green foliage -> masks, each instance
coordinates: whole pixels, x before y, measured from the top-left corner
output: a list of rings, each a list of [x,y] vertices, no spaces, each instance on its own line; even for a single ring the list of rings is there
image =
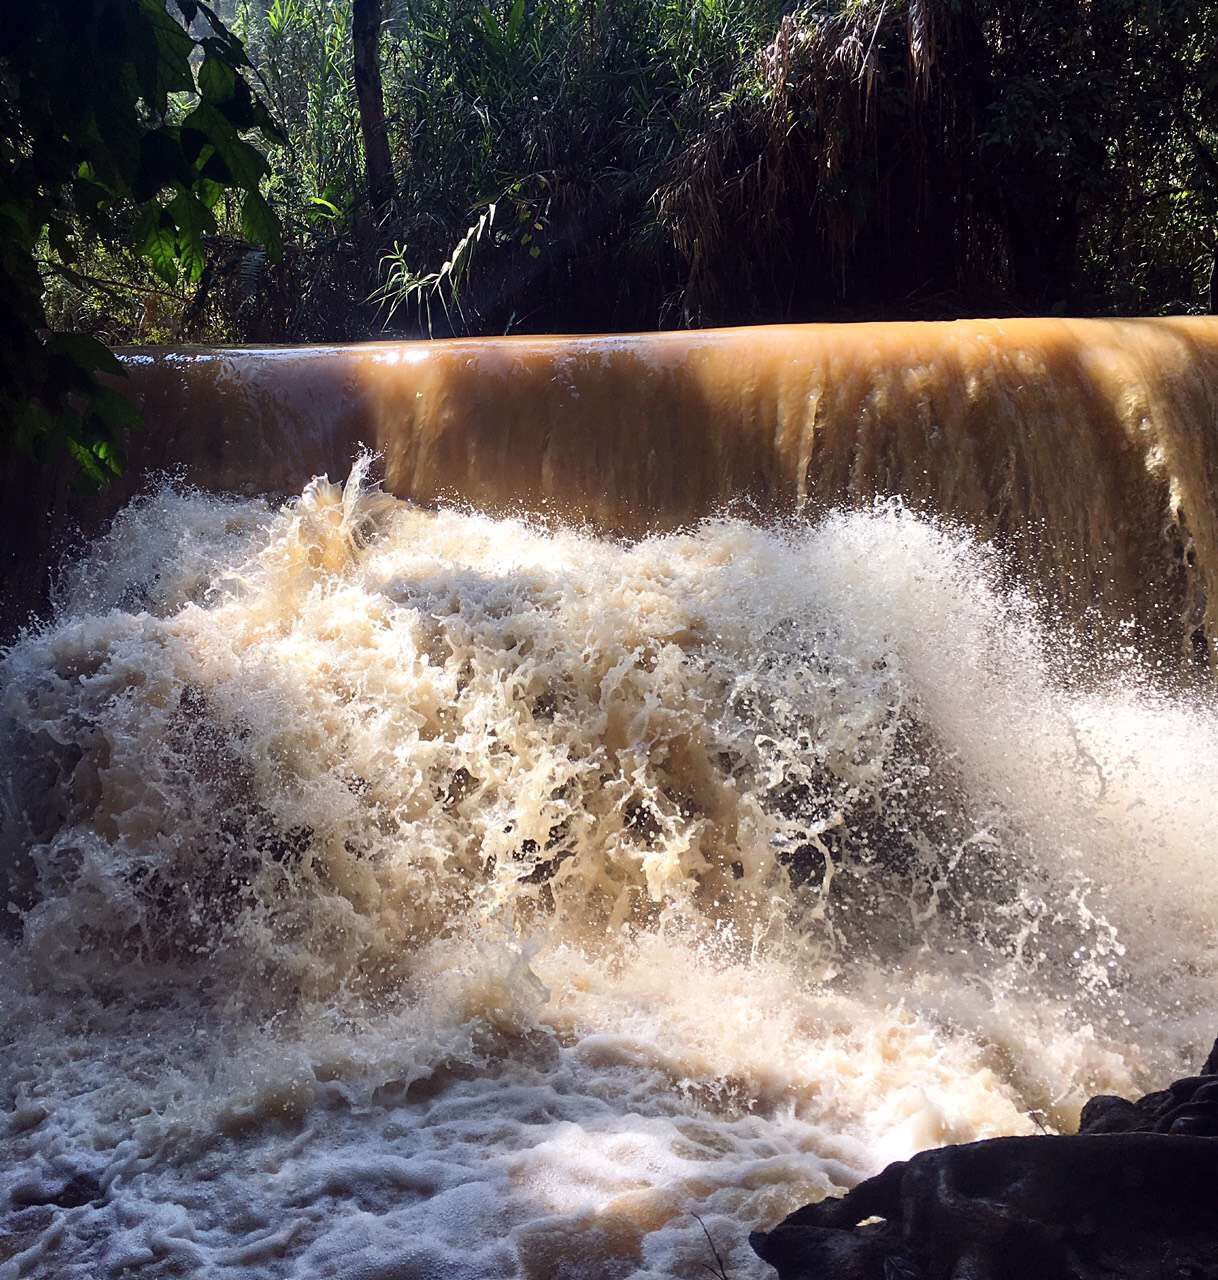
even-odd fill
[[[462,290],[471,270],[477,246],[490,236],[496,216],[496,205],[492,203],[468,229],[439,270],[420,275],[409,268],[405,247],[398,243],[381,260],[384,282],[373,294],[371,300],[385,310],[385,324],[391,323],[398,308],[414,304],[425,313],[429,335],[434,332],[431,307],[433,299],[439,301],[447,318],[452,321],[454,311],[463,319]],[[534,247],[530,252],[535,256],[539,251]]]
[[[324,221],[331,210],[349,210],[359,188],[361,162],[358,117],[354,99],[350,0],[239,0],[233,6],[233,25],[242,35],[254,64],[260,68],[275,115],[290,138],[290,147],[279,156],[268,185],[268,194],[300,236]]]
[[[279,225],[257,190],[268,166],[246,134],[275,143],[283,138],[265,103],[249,88],[245,51],[211,7],[200,0],[176,0],[182,21],[167,11],[166,0],[41,0],[14,8],[0,25],[0,294],[10,303],[0,319],[0,440],[41,457],[65,451],[94,485],[121,471],[121,434],[136,421],[133,409],[97,375],[122,376],[121,366],[102,343],[84,334],[48,333],[44,302],[49,281],[89,288],[80,261],[104,245],[113,255],[132,247],[165,284],[199,280],[205,266],[205,238],[217,231],[216,208],[227,192],[244,193],[249,211],[243,220],[247,235],[277,252]]]
[[[1089,314],[1203,309],[1218,236],[1218,0],[733,0],[386,0],[378,53],[395,190],[369,193],[355,89],[352,0],[215,0],[226,37],[200,7],[186,29],[149,0],[124,0],[149,21],[159,83],[140,102],[135,137],[107,117],[63,212],[52,209],[34,230],[48,316],[108,337],[300,340],[367,336],[376,332],[457,333],[1068,310]],[[82,211],[121,161],[134,155],[158,186],[132,185],[125,199],[97,196],[113,232],[82,235]],[[81,94],[72,71],[46,67],[49,99]],[[250,137],[274,137],[269,110],[288,139],[264,158]],[[91,13],[101,2],[56,0],[47,12]],[[66,61],[51,39],[38,57]]]
[[[387,23],[382,59],[400,189],[385,227],[401,250],[384,256],[374,300],[385,323],[411,313],[432,328],[431,302],[461,229],[493,204],[516,217],[500,217],[448,318],[455,330],[491,331],[512,325],[570,328],[1013,310],[1143,311],[1202,307],[1218,185],[1213,156],[1218,4],[1212,0],[1120,0],[1082,7],[1049,0],[823,0],[795,5],[764,0],[498,0],[460,6],[449,0],[397,0]]]
[[[386,25],[385,87],[399,191],[385,222],[417,271],[402,271],[400,258],[386,257],[376,300],[382,320],[399,322],[417,308],[420,323],[433,328],[432,300],[452,301],[441,262],[461,262],[462,230],[495,205],[502,216],[478,234],[479,266],[461,281],[461,305],[446,307],[446,319],[455,331],[547,323],[567,327],[620,323],[655,325],[663,307],[656,271],[670,269],[672,253],[655,218],[654,199],[672,159],[718,97],[729,91],[741,65],[771,36],[785,6],[778,0],[622,0],[606,5],[573,0],[493,0],[463,7],[444,0],[398,0]]]

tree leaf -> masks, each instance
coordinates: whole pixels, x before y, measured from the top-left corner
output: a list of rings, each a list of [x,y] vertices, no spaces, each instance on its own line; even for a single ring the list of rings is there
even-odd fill
[[[209,210],[214,210],[225,190],[224,185],[207,177],[201,177],[195,184],[195,193],[202,204]]]
[[[189,155],[193,144],[187,144],[185,140],[187,134],[201,135],[214,146],[216,153],[235,185],[247,189],[255,188],[267,170],[266,160],[257,150],[240,139],[232,123],[210,102],[201,102],[180,124]],[[197,156],[202,147],[194,147],[193,155]]]
[[[264,245],[271,260],[278,260],[282,253],[282,232],[279,220],[260,193],[255,189],[247,192],[242,207],[242,232],[251,242]]]
[[[176,284],[178,278],[177,241],[176,229],[172,222],[166,218],[160,206],[154,203],[147,208],[141,217],[138,230],[138,246],[140,251],[149,261],[155,273],[168,284]]]
[[[114,477],[122,474],[124,461],[123,451],[116,441],[103,439],[92,443],[91,452],[99,461]]]
[[[54,434],[56,425],[54,418],[45,408],[35,402],[29,402],[16,408],[11,415],[12,439],[17,448],[29,455],[34,454],[39,442],[48,438]]]
[[[206,49],[214,43],[226,51],[226,58],[234,67],[247,67],[251,65],[241,40],[232,34],[211,6],[200,0],[196,0],[197,6],[204,14],[214,32],[213,36],[206,38],[201,42]]]
[[[237,77],[233,67],[209,50],[198,73],[198,85],[200,92],[205,100],[214,104],[224,103],[233,97],[237,83]]]
[[[70,233],[69,227],[59,219],[53,218],[48,221],[47,228],[48,241],[51,247],[63,263],[69,264],[77,260],[77,256],[75,249],[68,238]]]
[[[195,87],[190,65],[190,57],[196,43],[183,27],[171,17],[164,7],[164,0],[139,0],[141,10],[153,32],[157,51],[157,87],[154,102],[150,104],[160,113],[165,112],[167,95],[174,92],[189,92]]]
[[[110,478],[105,467],[103,467],[90,449],[73,435],[69,435],[66,441],[67,450],[78,466],[89,488],[96,490],[103,486]]]
[[[213,215],[193,193],[181,189],[168,207],[168,212],[177,225],[177,257],[189,281],[194,284],[201,276],[205,266],[205,255],[202,240],[204,233],[214,233],[216,225]]]
[[[176,130],[161,128],[145,135],[141,141],[138,171],[132,185],[132,193],[137,201],[144,202],[153,198],[164,189],[177,183],[190,182],[190,166],[183,152],[180,136]]]
[[[287,135],[275,119],[261,98],[255,98],[253,103],[252,120],[253,126],[257,128],[268,141],[280,145],[286,145],[288,140]]]
[[[108,347],[97,339],[83,333],[53,333],[47,340],[47,346],[54,353],[66,357],[82,370],[89,372],[102,372],[119,376],[126,376],[121,364]]]

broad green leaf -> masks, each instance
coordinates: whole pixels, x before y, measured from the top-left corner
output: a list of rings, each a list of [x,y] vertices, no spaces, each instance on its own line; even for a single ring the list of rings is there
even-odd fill
[[[214,35],[204,38],[200,43],[206,51],[219,50],[225,60],[235,67],[247,67],[251,65],[242,42],[229,31],[212,7],[198,0],[198,6],[203,12],[212,28]]]
[[[190,167],[185,157],[177,131],[163,128],[146,134],[141,142],[138,172],[132,184],[132,194],[137,201],[144,202],[151,199],[167,187],[190,180]]]
[[[488,43],[497,51],[502,51],[505,44],[505,38],[504,33],[497,18],[488,6],[482,5],[478,11],[478,15],[484,35]]]
[[[257,128],[256,100],[245,80],[234,76],[233,91],[229,98],[221,103],[215,104],[220,112],[238,134]]]
[[[202,177],[195,183],[195,191],[201,203],[209,210],[214,210],[225,190],[222,184],[206,177]]]
[[[103,372],[125,377],[122,365],[108,348],[99,340],[88,335],[76,333],[54,333],[47,340],[47,345],[50,350],[71,360],[78,368],[90,372]]]
[[[141,252],[149,261],[154,271],[161,279],[170,284],[176,284],[178,277],[177,244],[176,229],[159,205],[153,203],[145,211],[141,218],[138,231],[139,237],[138,245]]]
[[[13,201],[7,201],[0,205],[0,231],[7,235],[14,235],[19,240],[29,243],[36,239],[37,232],[31,225],[30,210]]]
[[[178,226],[177,247],[177,257],[189,281],[195,283],[201,276],[205,266],[205,257],[202,240],[204,234],[213,233],[217,226],[211,212],[190,192],[181,190],[168,206],[168,212]]]
[[[252,114],[253,124],[269,142],[281,145],[286,145],[288,140],[287,136],[264,103],[260,98],[254,98]]]
[[[92,445],[91,452],[112,475],[117,476],[122,474],[124,459],[122,450],[115,441],[107,440],[99,440]]]
[[[190,56],[194,49],[194,41],[182,26],[170,16],[164,7],[163,0],[139,0],[140,7],[153,31],[158,53],[158,75],[157,102],[153,104],[158,111],[164,111],[164,99],[171,92],[190,92],[195,87],[190,65]]]
[[[186,135],[193,134],[203,137],[214,146],[217,155],[235,184],[246,189],[255,188],[267,170],[265,158],[254,148],[240,139],[234,127],[216,107],[207,102],[201,102],[182,122],[181,127],[188,154],[192,154],[190,147],[186,142]],[[201,150],[199,146],[193,153],[196,157]]]
[[[251,242],[264,245],[271,259],[276,260],[282,255],[282,230],[278,219],[260,193],[256,189],[248,192],[242,204],[242,232]]]
[[[78,466],[85,479],[96,489],[105,484],[110,478],[107,471],[86,445],[70,435],[66,441],[67,450]]]
[[[96,104],[91,123],[87,128],[86,139],[92,143],[91,150],[98,168],[109,185],[125,193],[135,185],[140,175],[144,127],[134,105],[105,101]]]
[[[255,147],[235,137],[228,146],[217,145],[217,149],[226,166],[239,186],[254,190],[268,170],[266,160]]]
[[[198,73],[198,87],[204,99],[214,104],[224,103],[233,97],[237,82],[237,77],[233,68],[209,50]]]

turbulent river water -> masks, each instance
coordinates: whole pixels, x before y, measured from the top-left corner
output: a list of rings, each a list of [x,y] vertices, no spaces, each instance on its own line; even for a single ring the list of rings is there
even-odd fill
[[[1090,1093],[1134,1091],[1194,1063],[1214,1036],[1218,715],[1206,696],[1169,694],[1118,635],[1082,646],[1013,582],[997,552],[894,504],[767,527],[727,517],[633,542],[457,509],[423,510],[378,492],[361,460],[344,486],[320,480],[284,507],[162,486],[134,502],[61,578],[53,620],[22,635],[0,662],[4,943],[0,1277],[205,1277],[370,1280],[695,1277],[719,1255],[732,1280],[766,1275],[745,1235],[926,1145],[1071,1126]]]

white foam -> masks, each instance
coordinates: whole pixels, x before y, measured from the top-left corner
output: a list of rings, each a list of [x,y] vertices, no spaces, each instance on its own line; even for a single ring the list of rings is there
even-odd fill
[[[0,1275],[280,1277],[681,1276],[712,1260],[704,1225],[734,1277],[763,1275],[745,1234],[926,1145],[1069,1124],[1092,1091],[1131,1092],[1193,1060],[1213,1031],[1215,886],[1211,868],[1218,722],[1209,703],[1171,697],[1093,657],[1004,588],[994,554],[895,505],[770,530],[727,519],[631,544],[460,511],[424,512],[377,493],[359,467],[345,488],[319,481],[285,509],[163,488],[129,509],[64,579],[54,623],[23,637],[3,659],[0,746],[5,764],[1,842],[12,909],[4,1019],[9,1122],[0,1194],[16,1200],[0,1240]],[[75,1207],[39,1207],[79,1173],[99,1179],[101,1198]]]

